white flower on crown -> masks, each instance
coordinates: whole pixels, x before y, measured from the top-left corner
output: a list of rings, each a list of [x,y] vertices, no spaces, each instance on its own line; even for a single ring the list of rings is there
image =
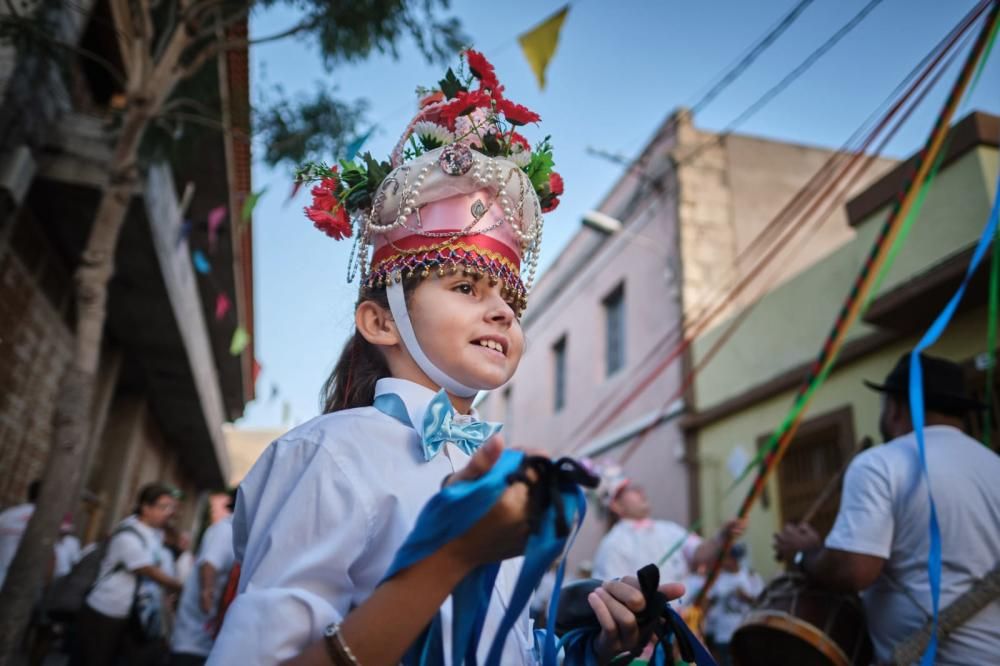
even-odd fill
[[[436,123],[428,121],[420,121],[414,124],[412,134],[418,137],[427,137],[432,139],[444,146],[455,142],[455,134],[450,131],[445,127]]]
[[[511,148],[511,153],[508,158],[512,162],[520,168],[524,168],[531,162],[531,151],[523,146],[515,143]]]

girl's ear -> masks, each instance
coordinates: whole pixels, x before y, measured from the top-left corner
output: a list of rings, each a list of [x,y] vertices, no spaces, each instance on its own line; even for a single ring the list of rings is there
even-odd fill
[[[391,314],[388,309],[384,308],[377,303],[369,300],[358,305],[355,314],[355,322],[358,331],[369,343],[380,346],[394,346],[400,344],[400,337]]]

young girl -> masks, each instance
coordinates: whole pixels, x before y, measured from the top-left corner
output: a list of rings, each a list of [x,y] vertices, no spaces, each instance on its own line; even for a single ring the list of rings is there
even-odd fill
[[[496,426],[477,421],[471,405],[476,392],[500,387],[514,375],[525,344],[520,322],[541,239],[542,211],[554,209],[563,190],[546,140],[533,151],[512,125],[538,121],[536,114],[506,99],[491,66],[478,52],[465,53],[472,74],[464,81],[450,72],[405,132],[388,165],[366,158],[364,166],[342,163],[340,169],[311,165],[300,176],[319,180],[308,216],[335,239],[350,235],[357,224],[356,264],[362,273],[355,331],[325,387],[327,413],[289,432],[270,447],[241,484],[234,520],[234,548],[242,566],[238,595],[229,610],[208,664],[395,664],[440,610],[445,660],[450,662],[451,591],[476,566],[502,560],[483,626],[479,655],[483,661],[509,602],[519,563],[529,531],[527,485],[513,482],[488,514],[462,535],[383,583],[393,557],[413,528],[422,506],[446,484],[476,480],[490,470],[502,452]],[[634,581],[610,581],[587,598],[603,628],[592,649],[601,663],[635,647],[640,638],[635,616],[645,603]],[[504,641],[503,664],[534,663],[532,630],[526,612]],[[662,588],[670,598],[680,596],[680,585]],[[527,264],[527,280],[521,280],[521,261]]]

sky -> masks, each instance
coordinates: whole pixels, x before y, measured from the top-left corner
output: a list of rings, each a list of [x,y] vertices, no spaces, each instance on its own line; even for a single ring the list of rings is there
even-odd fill
[[[547,89],[541,91],[515,39],[562,7],[565,2],[452,0],[449,12],[459,18],[471,41],[494,65],[509,98],[539,113],[543,121],[522,131],[532,143],[551,134],[557,166],[567,186],[558,209],[547,216],[540,267],[544,271],[577,230],[584,212],[596,207],[624,171],[621,165],[592,154],[588,149],[634,158],[674,108],[691,105],[753,44],[797,4],[798,0],[683,2],[676,0],[602,2],[582,0],[571,5],[548,75]],[[328,239],[303,216],[305,192],[290,202],[291,167],[270,168],[256,159],[253,170],[253,190],[266,190],[253,213],[254,258],[255,353],[262,368],[256,388],[257,399],[248,404],[239,427],[281,427],[303,422],[319,413],[319,392],[353,326],[353,308],[358,286],[346,282],[351,242]],[[842,145],[922,58],[976,3],[972,0],[883,0],[859,25],[786,90],[736,130],[743,133],[797,143],[835,148]],[[369,103],[368,123],[376,128],[364,149],[385,160],[416,108],[414,88],[435,85],[447,66],[428,64],[409,38],[400,40],[399,59],[377,54],[363,62],[324,70],[315,46],[303,38],[258,45],[251,50],[251,95],[255,101],[279,85],[292,96],[324,86],[345,100],[364,99]],[[868,3],[861,0],[815,0],[781,37],[747,71],[693,119],[697,127],[714,131],[725,127]],[[953,78],[955,67],[886,149],[887,156],[904,157],[921,148]],[[973,109],[1000,113],[1000,52],[994,51],[973,95],[963,104],[956,119]],[[270,35],[297,22],[295,11],[279,6],[251,17],[251,36]]]

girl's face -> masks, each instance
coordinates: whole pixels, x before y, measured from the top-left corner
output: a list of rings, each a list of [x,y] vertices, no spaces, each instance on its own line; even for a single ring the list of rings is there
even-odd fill
[[[445,373],[462,384],[485,389],[493,389],[507,382],[516,370],[523,352],[524,340],[521,326],[511,306],[501,296],[500,283],[490,286],[489,279],[469,277],[458,274],[424,279],[411,294],[408,307],[413,327],[422,348],[429,358]]]

